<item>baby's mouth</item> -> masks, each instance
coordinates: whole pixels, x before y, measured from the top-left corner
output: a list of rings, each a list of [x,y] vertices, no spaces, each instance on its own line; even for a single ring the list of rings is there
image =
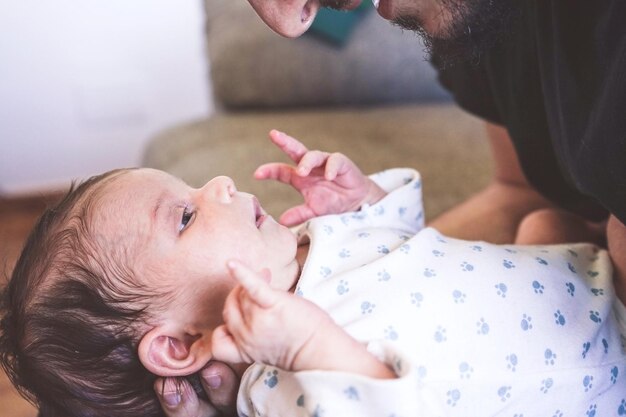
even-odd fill
[[[253,207],[256,227],[259,228],[262,224],[267,216],[256,197],[253,197]]]

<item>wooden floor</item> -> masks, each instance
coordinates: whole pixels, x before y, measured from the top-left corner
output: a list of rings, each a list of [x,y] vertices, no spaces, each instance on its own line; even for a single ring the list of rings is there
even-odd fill
[[[48,204],[54,202],[58,195],[43,196],[9,200],[0,198],[0,285],[4,285],[6,276],[8,276],[16,261],[24,241],[33,225],[38,217]],[[35,408],[19,396],[8,380],[5,374],[0,371],[0,417],[32,417],[36,415]]]

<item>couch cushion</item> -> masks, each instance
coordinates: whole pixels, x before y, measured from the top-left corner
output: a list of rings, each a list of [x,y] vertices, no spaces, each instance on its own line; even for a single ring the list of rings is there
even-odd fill
[[[397,166],[414,167],[423,174],[426,215],[430,218],[469,196],[489,181],[491,170],[491,161],[482,122],[451,105],[413,105],[364,110],[268,112],[241,112],[234,114],[220,115],[165,131],[151,141],[145,155],[144,165],[171,172],[198,187],[216,175],[229,175],[235,180],[239,189],[258,195],[264,207],[275,216],[285,209],[300,202],[300,196],[288,187],[271,182],[258,182],[251,177],[254,169],[262,163],[279,160],[288,161],[269,141],[266,133],[273,128],[280,129],[302,140],[309,148],[341,152],[351,157],[366,174]]]
[[[358,24],[344,48],[336,48],[312,36],[304,36],[296,40],[282,38],[266,27],[245,0],[205,0],[207,15],[206,33],[215,101],[220,105],[233,108],[339,105],[357,105],[447,99],[447,93],[436,83],[434,70],[424,58],[423,47],[418,37],[391,25],[374,12],[368,13]]]

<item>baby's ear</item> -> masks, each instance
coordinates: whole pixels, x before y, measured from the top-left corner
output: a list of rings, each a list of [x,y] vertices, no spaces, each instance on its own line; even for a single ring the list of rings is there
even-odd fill
[[[210,332],[192,335],[164,326],[159,326],[152,329],[141,338],[138,349],[139,358],[144,367],[155,375],[167,377],[188,375],[196,372],[206,365],[212,356],[211,345],[211,336]]]

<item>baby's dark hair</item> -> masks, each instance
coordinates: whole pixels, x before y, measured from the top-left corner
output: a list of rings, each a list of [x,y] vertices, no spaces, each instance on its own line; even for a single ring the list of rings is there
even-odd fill
[[[149,299],[156,296],[137,284],[130,263],[132,256],[124,245],[101,245],[95,237],[92,220],[105,184],[111,183],[125,171],[116,170],[91,178],[77,186],[73,186],[61,202],[43,214],[29,236],[1,298],[0,347],[0,363],[20,393],[40,408],[40,416],[50,417],[143,416],[163,416],[162,411],[152,387],[156,378],[142,366],[137,353],[137,346],[140,335],[136,324],[147,321],[147,309]]]

